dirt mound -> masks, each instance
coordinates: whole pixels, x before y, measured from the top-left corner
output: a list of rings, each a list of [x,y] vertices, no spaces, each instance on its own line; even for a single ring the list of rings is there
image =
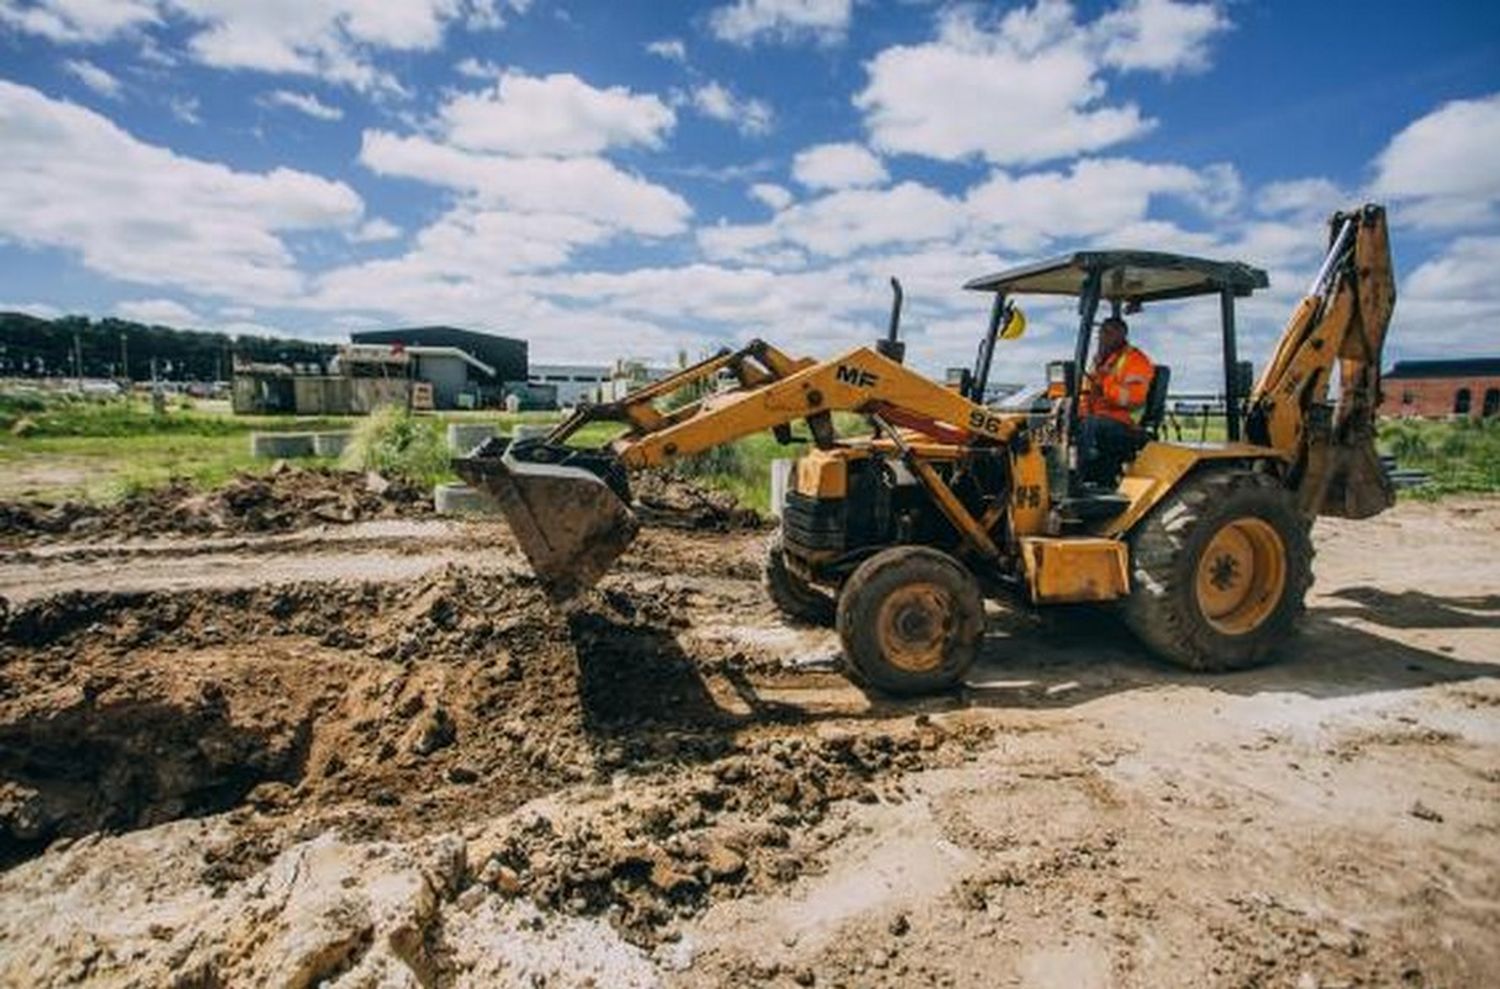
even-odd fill
[[[441,816],[479,798],[501,809],[587,773],[591,764],[578,707],[577,668],[566,626],[528,580],[449,569],[409,585],[316,583],[196,593],[76,593],[38,600],[11,611],[0,635],[0,775],[40,795],[0,813],[0,833],[31,841],[107,827],[127,827],[219,807],[212,802],[179,801],[180,792],[219,785],[220,763],[191,756],[195,747],[213,750],[219,741],[194,732],[210,720],[224,737],[254,735],[265,749],[289,750],[273,739],[300,734],[294,758],[231,760],[249,785],[269,779],[290,785],[265,799],[268,804],[329,806],[350,801],[393,810],[410,799],[417,817]],[[120,808],[108,766],[128,765],[146,744],[121,735],[131,724],[160,740],[165,772],[177,772],[183,783],[130,786],[132,806]],[[365,820],[371,832],[399,831],[412,815],[387,809]],[[68,768],[73,750],[90,753],[86,763],[103,767],[89,780]],[[140,712],[154,704],[161,715],[141,720]],[[207,715],[196,697],[213,698]]]
[[[646,524],[688,529],[726,531],[759,528],[766,523],[753,509],[741,505],[732,493],[707,487],[695,481],[664,471],[644,471],[632,476],[631,483],[637,516]]]
[[[531,577],[450,567],[411,584],[309,583],[219,591],[66,594],[25,603],[12,610],[0,631],[0,837],[14,862],[58,837],[130,829],[244,805],[238,842],[205,861],[203,881],[222,886],[254,874],[286,847],[286,838],[336,826],[348,840],[408,839],[496,816],[579,784],[610,785],[605,805],[564,801],[556,812],[510,820],[477,846],[471,878],[502,894],[578,915],[602,915],[637,943],[649,944],[712,901],[796,877],[816,858],[820,841],[808,837],[834,801],[898,799],[902,772],[961,756],[975,738],[924,721],[907,733],[809,730],[803,714],[761,702],[748,714],[718,704],[708,680],[743,681],[741,653],[686,651],[677,634],[687,607],[666,587],[605,586],[562,614],[550,607]]]
[[[325,523],[347,523],[369,519],[431,512],[430,494],[424,489],[404,482],[331,469],[294,467],[283,463],[265,473],[240,473],[224,485],[205,493],[182,481],[133,495],[116,504],[104,506],[72,501],[55,504],[26,502],[0,504],[0,543],[83,537],[127,538],[171,534],[199,535],[283,532]]]

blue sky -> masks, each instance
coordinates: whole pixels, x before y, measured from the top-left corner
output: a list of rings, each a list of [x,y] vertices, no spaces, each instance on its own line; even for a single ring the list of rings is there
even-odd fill
[[[1119,0],[1101,3],[961,4],[892,0],[722,0],[694,3],[501,0],[0,0],[0,308],[119,315],[177,325],[337,339],[355,328],[443,321],[527,337],[535,359],[594,361],[629,356],[659,361],[758,336],[819,356],[869,340],[883,324],[889,274],[907,283],[910,361],[932,371],[969,361],[985,318],[984,299],[958,290],[969,276],[1083,246],[1141,246],[1240,258],[1269,269],[1273,290],[1244,305],[1245,350],[1261,360],[1316,264],[1327,213],[1369,197],[1389,204],[1402,283],[1389,358],[1487,354],[1500,310],[1500,4],[1384,3],[1232,3]],[[1187,384],[1213,381],[1215,310],[1208,302],[1165,305],[1137,317],[1133,334]],[[1035,305],[1029,334],[996,356],[1000,377],[1032,380],[1045,360],[1067,351],[1068,317],[1059,306]]]

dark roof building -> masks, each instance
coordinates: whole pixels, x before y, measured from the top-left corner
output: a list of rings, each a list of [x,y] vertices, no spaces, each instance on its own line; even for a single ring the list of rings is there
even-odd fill
[[[351,333],[352,343],[457,348],[493,369],[497,380],[503,382],[527,381],[528,373],[528,346],[525,340],[511,338],[448,326],[424,326],[396,329],[362,331]]]
[[[1419,360],[1399,361],[1383,377],[1381,414],[1393,416],[1492,418],[1500,414],[1500,358],[1468,358],[1461,359]]]
[[[1500,376],[1500,357],[1490,358],[1479,358],[1399,361],[1383,376],[1388,380]]]

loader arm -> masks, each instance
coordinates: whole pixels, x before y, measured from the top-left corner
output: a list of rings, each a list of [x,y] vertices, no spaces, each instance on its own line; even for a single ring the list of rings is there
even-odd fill
[[[790,443],[792,423],[804,419],[818,447],[835,445],[832,412],[857,412],[943,442],[1006,444],[1022,427],[1023,417],[1004,417],[915,372],[875,348],[861,347],[824,362],[792,358],[759,340],[737,351],[726,351],[615,401],[582,407],[541,440],[515,442],[498,454],[482,449],[454,463],[462,477],[494,494],[535,573],[553,598],[566,599],[596,581],[631,542],[639,526],[629,508],[628,471],[661,466],[767,429]],[[932,490],[935,501],[979,552],[989,556],[998,552],[976,521],[960,510],[955,518],[950,490]],[[578,450],[564,444],[584,426],[598,422],[620,422],[627,430],[601,450]],[[726,374],[737,384],[668,412],[657,408],[656,401],[683,388],[714,381]],[[925,485],[947,487],[931,470],[918,473]]]
[[[1393,504],[1393,493],[1379,462],[1375,444],[1375,415],[1379,402],[1380,362],[1396,295],[1385,213],[1380,206],[1368,205],[1352,212],[1333,215],[1328,252],[1306,296],[1293,311],[1273,355],[1250,396],[1247,424],[1250,441],[1280,450],[1291,465],[1288,479],[1305,516],[1328,515],[1360,519],[1374,515]],[[1340,390],[1336,406],[1328,401],[1336,370]]]

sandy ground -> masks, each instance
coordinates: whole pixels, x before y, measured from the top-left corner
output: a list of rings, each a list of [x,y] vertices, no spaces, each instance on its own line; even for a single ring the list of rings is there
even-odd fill
[[[981,662],[960,694],[904,704],[865,695],[831,671],[832,634],[782,623],[757,584],[763,533],[698,534],[649,529],[593,597],[564,615],[543,603],[500,524],[386,519],[267,535],[45,541],[0,553],[0,592],[9,601],[0,682],[0,985],[207,985],[1488,986],[1500,962],[1500,500],[1407,503],[1368,523],[1319,522],[1317,580],[1305,629],[1273,666],[1226,676],[1187,675],[1153,662],[1107,613],[1070,609],[1038,618],[996,609]]]

